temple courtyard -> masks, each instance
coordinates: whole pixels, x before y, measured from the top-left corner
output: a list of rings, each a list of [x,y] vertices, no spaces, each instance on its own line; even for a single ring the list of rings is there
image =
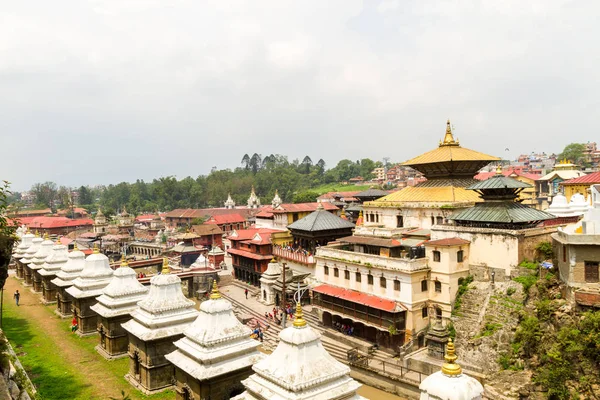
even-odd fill
[[[175,399],[175,392],[169,391],[147,396],[134,389],[124,378],[129,369],[129,358],[107,361],[94,349],[98,342],[98,336],[82,337],[70,333],[71,319],[60,319],[55,315],[53,306],[45,306],[41,303],[39,294],[35,294],[20,284],[11,273],[4,289],[3,317],[2,326],[7,337],[41,396],[46,399],[123,399],[122,391],[132,399]],[[402,398],[365,385],[357,393],[371,399],[398,400]],[[224,293],[234,297],[243,296],[243,289],[233,286],[223,287]],[[11,295],[18,289],[21,293],[20,306],[15,305]]]

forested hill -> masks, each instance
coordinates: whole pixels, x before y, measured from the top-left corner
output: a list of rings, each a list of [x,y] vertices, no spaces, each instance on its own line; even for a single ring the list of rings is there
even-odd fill
[[[105,213],[112,215],[125,205],[128,211],[134,213],[164,211],[180,208],[222,207],[229,193],[238,205],[245,205],[253,185],[263,204],[269,204],[277,189],[283,202],[294,202],[313,201],[318,193],[310,190],[327,184],[346,181],[351,178],[358,176],[368,179],[372,178],[371,171],[382,164],[367,158],[355,161],[343,159],[333,168],[327,169],[324,161],[320,160],[314,164],[308,155],[302,160],[289,161],[285,155],[269,155],[263,159],[255,153],[252,157],[245,155],[240,166],[234,170],[213,170],[207,175],[201,175],[195,178],[189,176],[180,180],[172,176],[162,177],[149,182],[138,180],[134,183],[123,182],[100,188],[84,186],[74,190],[79,194],[79,200],[72,200],[71,189],[58,186],[52,182],[34,184],[31,190],[36,207],[50,207],[76,205],[94,212],[100,205]],[[12,202],[21,207],[19,194],[14,194]]]

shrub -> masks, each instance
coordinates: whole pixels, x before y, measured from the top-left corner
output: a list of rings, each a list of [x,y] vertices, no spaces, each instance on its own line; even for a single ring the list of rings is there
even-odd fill
[[[538,267],[539,267],[537,262],[533,262],[526,259],[519,264],[520,267],[526,268],[532,270],[536,270],[537,272]]]
[[[538,256],[541,260],[545,260],[552,259],[553,257],[553,250],[552,243],[548,241],[544,241],[539,243],[538,243],[535,249]]]
[[[527,317],[522,320],[515,333],[515,342],[519,343],[523,352],[526,357],[531,357],[537,348],[542,335],[538,318],[534,317]]]
[[[453,315],[456,311],[460,310],[461,304],[461,299],[463,295],[468,289],[469,284],[473,282],[473,276],[469,275],[468,277],[462,278],[462,277],[458,279],[459,286],[457,292],[455,299],[453,311]]]
[[[507,297],[508,296],[512,296],[516,291],[516,289],[512,287],[509,287],[506,292]]]
[[[534,285],[537,280],[537,276],[528,275],[530,276],[521,276],[513,278],[514,281],[522,284],[525,293],[528,293],[530,288]]]

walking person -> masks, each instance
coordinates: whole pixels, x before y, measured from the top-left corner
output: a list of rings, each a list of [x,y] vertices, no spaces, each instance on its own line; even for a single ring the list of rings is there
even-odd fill
[[[248,289],[244,289],[246,290],[244,291],[246,299],[248,299]]]
[[[13,297],[14,297],[16,304],[16,306],[19,306],[20,294],[18,290],[16,290]]]

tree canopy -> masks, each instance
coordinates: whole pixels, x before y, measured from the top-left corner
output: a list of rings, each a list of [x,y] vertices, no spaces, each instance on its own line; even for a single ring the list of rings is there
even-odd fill
[[[559,159],[561,160],[565,159],[579,165],[585,165],[586,163],[584,152],[586,149],[586,145],[582,143],[572,143],[567,145],[559,155]]]

